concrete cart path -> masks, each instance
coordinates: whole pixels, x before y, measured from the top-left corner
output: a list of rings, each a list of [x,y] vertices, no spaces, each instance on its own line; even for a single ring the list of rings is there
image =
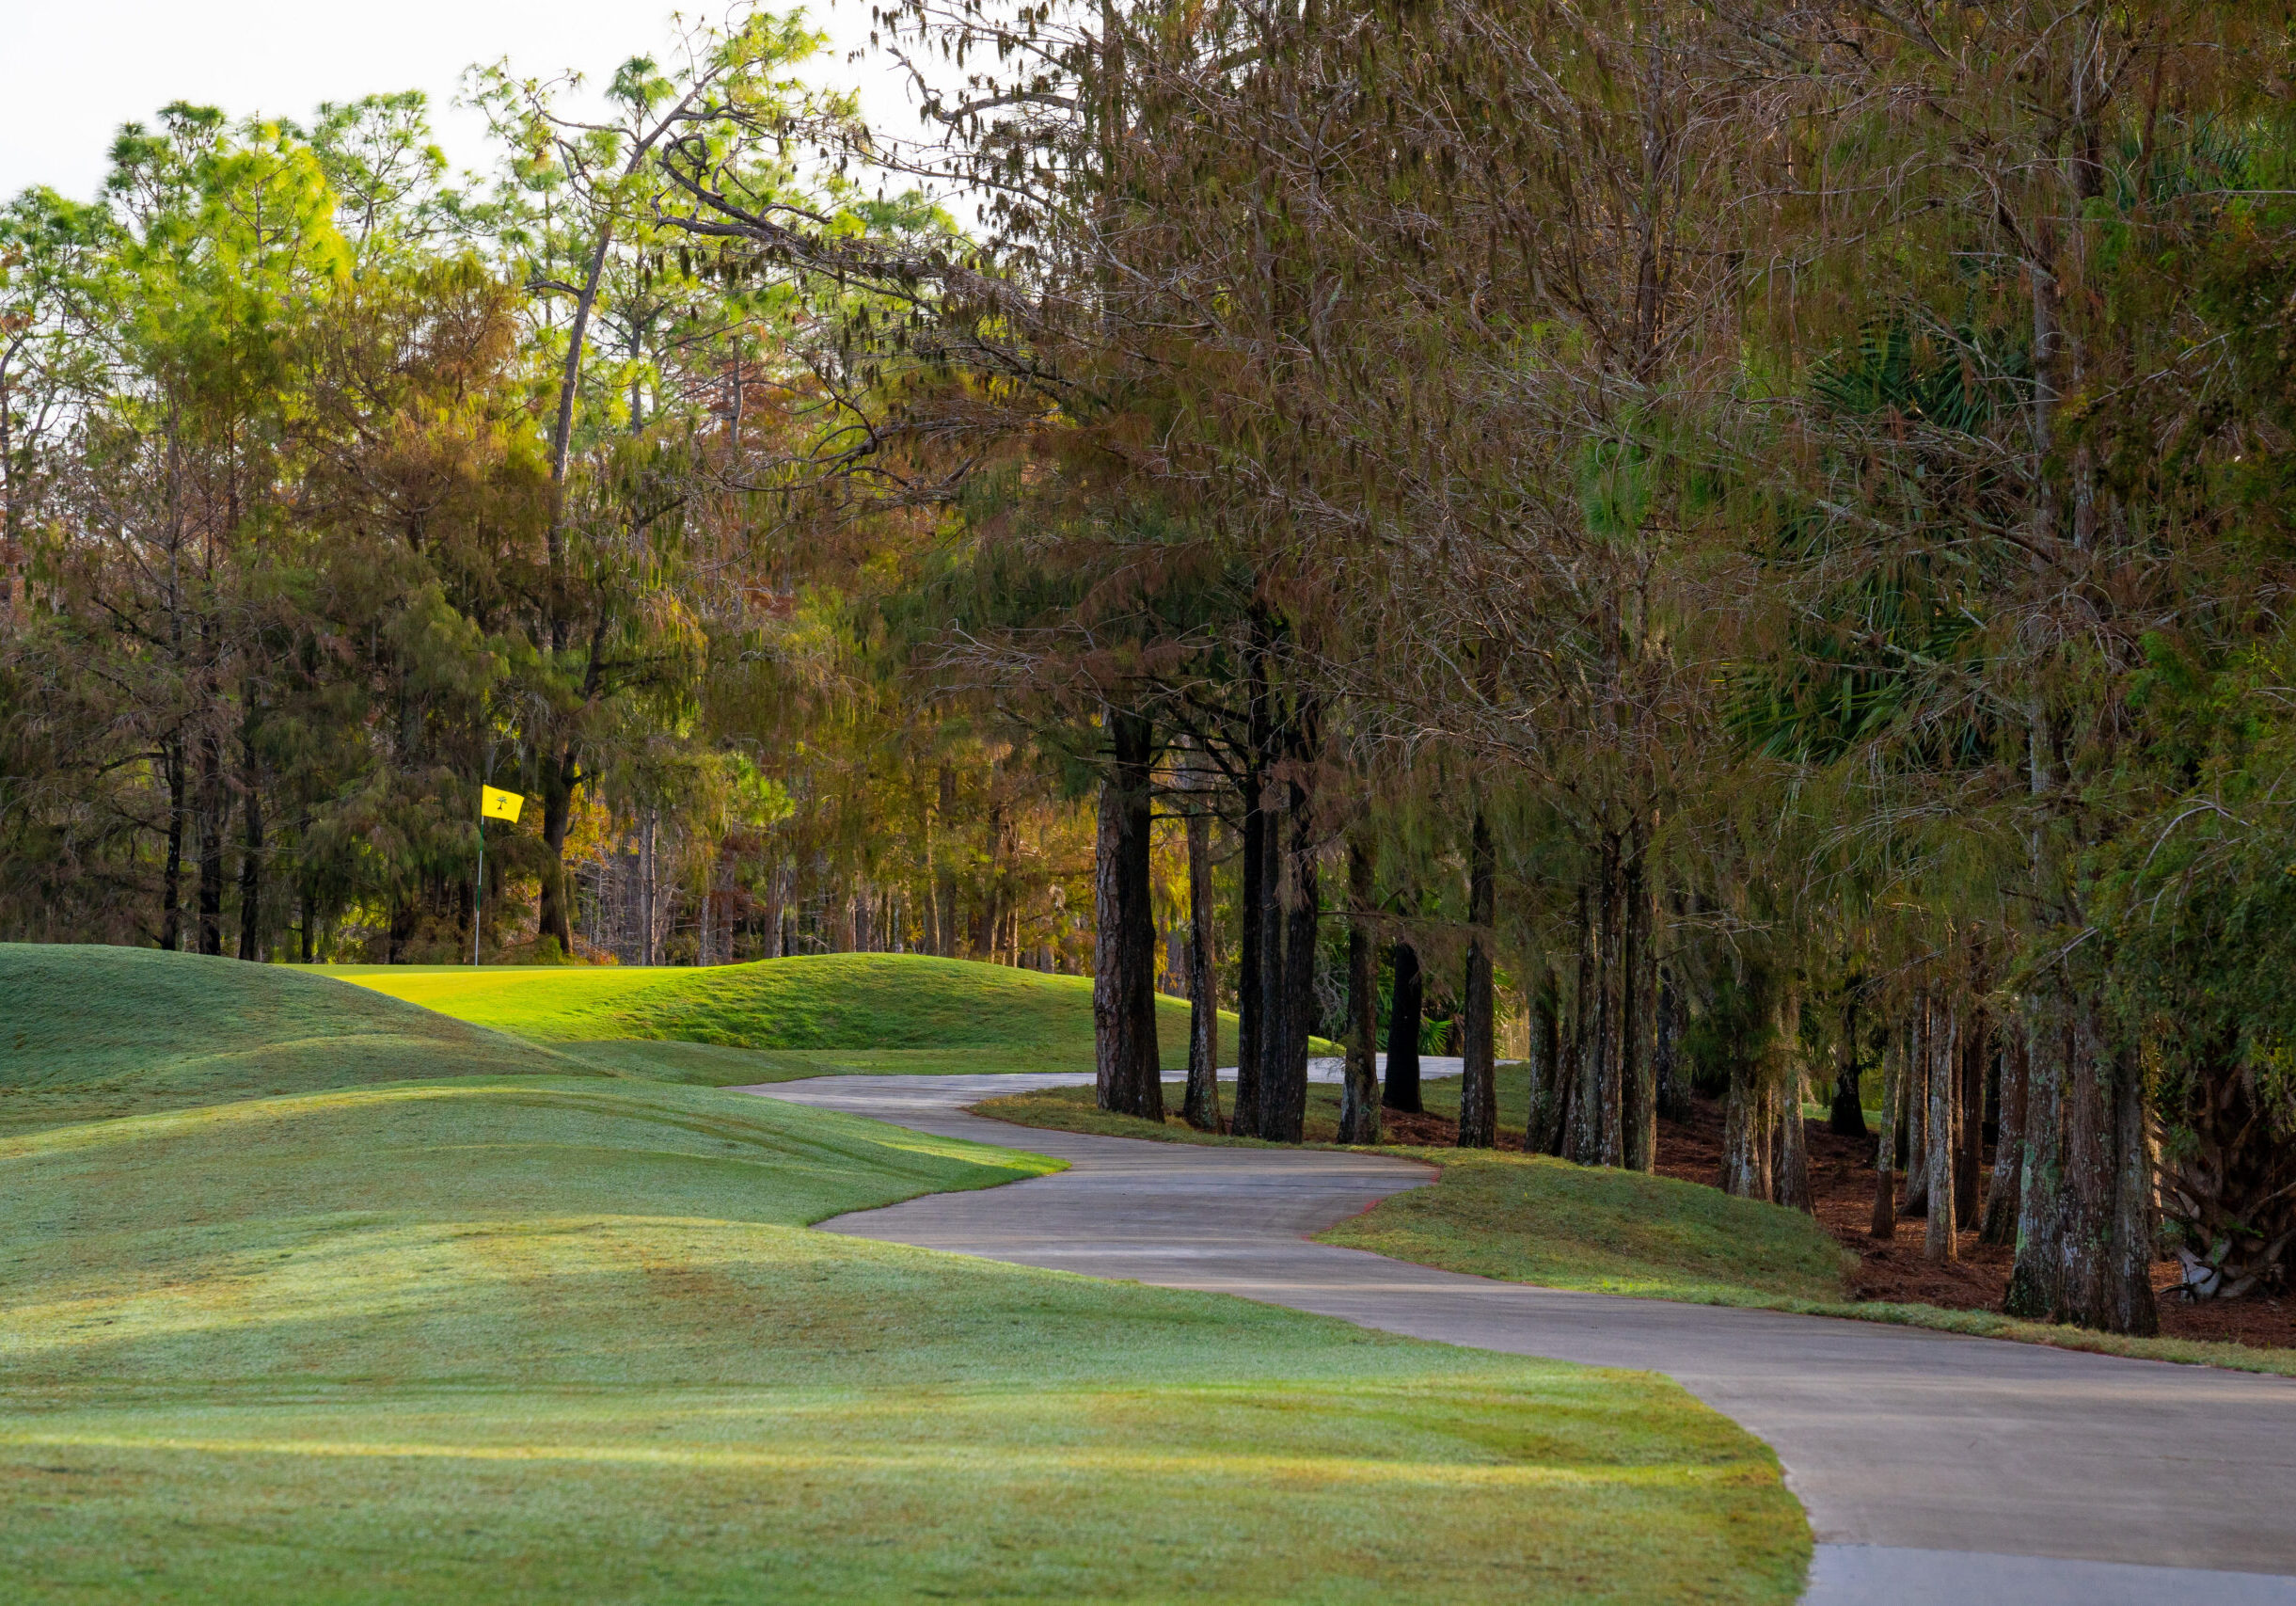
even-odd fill
[[[1427,1168],[1396,1158],[1349,1153],[1201,1147],[1021,1128],[962,1113],[980,1099],[1088,1076],[829,1076],[746,1089],[1069,1161],[1069,1171],[992,1189],[930,1196],[823,1223],[824,1230],[1078,1273],[1244,1296],[1419,1338],[1579,1362],[1662,1371],[1773,1446],[1818,1538],[1809,1602],[2226,1603],[2296,1606],[2296,1381],[2120,1359],[1871,1324],[1564,1292],[1478,1279],[1306,1241],[1308,1235],[1433,1175]]]

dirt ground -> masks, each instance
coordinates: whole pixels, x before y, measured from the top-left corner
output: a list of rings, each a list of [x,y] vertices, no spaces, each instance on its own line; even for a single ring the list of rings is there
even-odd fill
[[[2000,1310],[2014,1259],[2010,1248],[1983,1246],[1974,1230],[1957,1234],[1957,1259],[1945,1263],[1931,1263],[1924,1254],[1924,1220],[1900,1218],[1892,1240],[1885,1245],[1869,1236],[1874,1201],[1873,1141],[1836,1136],[1822,1120],[1806,1122],[1814,1216],[1840,1243],[1861,1258],[1850,1284],[1858,1299],[1929,1304],[1948,1309]],[[2187,1303],[2174,1293],[2182,1280],[2177,1262],[2167,1259],[2155,1264],[2161,1336],[2266,1346],[2296,1346],[2296,1299],[2282,1297]],[[1689,1123],[1659,1122],[1657,1173],[1707,1185],[1718,1185],[1723,1119],[1718,1102],[1698,1099]],[[1446,1146],[1455,1142],[1455,1123],[1442,1116],[1385,1113],[1383,1136],[1388,1143]],[[1501,1148],[1522,1149],[1520,1130],[1501,1133]]]

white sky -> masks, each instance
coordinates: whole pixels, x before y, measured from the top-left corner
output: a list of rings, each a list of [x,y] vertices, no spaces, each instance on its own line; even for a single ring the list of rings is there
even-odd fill
[[[489,163],[483,121],[450,107],[464,68],[507,56],[521,75],[547,76],[573,67],[599,84],[626,57],[666,48],[671,12],[723,17],[725,5],[676,0],[0,0],[0,199],[42,183],[76,199],[92,199],[104,173],[106,150],[122,121],[150,119],[161,105],[176,100],[218,105],[234,119],[253,115],[306,119],[316,103],[415,87],[428,91],[440,142],[457,171]],[[913,136],[919,124],[900,81],[881,60],[847,65],[846,52],[867,43],[869,0],[813,0],[808,15],[833,41],[815,65],[820,81],[861,89],[870,120],[895,135]]]

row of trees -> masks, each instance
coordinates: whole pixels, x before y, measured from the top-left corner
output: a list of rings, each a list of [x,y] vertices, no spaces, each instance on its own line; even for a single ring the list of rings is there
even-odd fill
[[[1421,970],[1455,999],[1465,1061],[1459,1141],[1494,1141],[1493,1065],[1502,1014],[1524,1017],[1536,1088],[1529,1142],[1587,1162],[1649,1168],[1658,1120],[1692,1076],[1724,1092],[1731,1190],[1793,1203],[1806,1197],[1800,1105],[1813,1084],[1886,1074],[1936,1255],[1978,1223],[1978,1116],[1992,1087],[2003,1130],[1989,1211],[2019,1247],[2013,1310],[2123,1330],[2149,1329],[2162,1223],[2214,1293],[2276,1280],[2296,1229],[2296,1106],[2280,948],[2290,889],[2286,498],[2289,19],[2255,4],[1666,4],[988,8],[908,0],[879,21],[916,75],[934,138],[880,154],[988,197],[982,257],[934,278],[932,316],[884,345],[886,437],[962,457],[973,485],[945,560],[942,668],[1100,767],[1098,918],[1103,1105],[1157,1116],[1148,874],[1153,813],[1215,817],[1237,846],[1238,1130],[1298,1137],[1319,953],[1348,933],[1351,1136],[1368,1131],[1371,997],[1405,994]],[[996,63],[958,87],[935,80],[932,59]]]

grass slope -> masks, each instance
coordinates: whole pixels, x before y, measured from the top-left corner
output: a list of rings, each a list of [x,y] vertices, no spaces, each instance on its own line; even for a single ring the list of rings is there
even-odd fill
[[[1807,1215],[1672,1179],[1575,1166],[1544,1155],[1396,1146],[1386,1149],[1442,1168],[1435,1186],[1399,1194],[1318,1236],[1320,1240],[1451,1270],[1551,1287],[1859,1319],[2174,1362],[2296,1376],[2296,1350],[2161,1338],[2130,1338],[2010,1318],[1997,1312],[1848,1299],[1846,1253]],[[1092,1089],[1062,1088],[984,1101],[977,1112],[1021,1125],[1198,1144],[1258,1145],[1260,1140],[1196,1133],[1170,1115],[1163,1127],[1094,1108]],[[1331,1142],[1337,1132],[1337,1089],[1313,1086],[1306,1131],[1310,1142]],[[1502,1067],[1497,1090],[1502,1123],[1521,1124],[1526,1089],[1523,1073]],[[1458,1082],[1429,1082],[1424,1102],[1431,1112],[1456,1117]]]
[[[800,957],[708,968],[328,966],[327,974],[468,1022],[543,1042],[588,1045],[606,1040],[673,1040],[727,1049],[768,1051],[758,1060],[692,1055],[626,1062],[720,1085],[842,1072],[1041,1071],[1092,1068],[1091,980],[990,964],[914,955],[843,954]],[[1166,1065],[1185,1067],[1188,1010],[1182,1000],[1159,998],[1159,1040]],[[1223,1052],[1234,1056],[1235,1019],[1223,1014]]]
[[[441,1075],[582,1074],[594,1069],[587,1061],[313,975],[227,959],[105,946],[0,944],[0,1133],[240,1098]]]
[[[827,1213],[1042,1173],[1053,1162],[719,1090],[619,1077],[465,1074],[220,1102],[0,1137],[0,1569],[15,1600],[122,1601],[1166,1599],[1791,1600],[1808,1557],[1808,1530],[1765,1448],[1665,1380],[1422,1344],[1266,1306],[986,1263],[803,1231]],[[212,1032],[191,998],[181,1027],[258,1051],[250,1015]]]

